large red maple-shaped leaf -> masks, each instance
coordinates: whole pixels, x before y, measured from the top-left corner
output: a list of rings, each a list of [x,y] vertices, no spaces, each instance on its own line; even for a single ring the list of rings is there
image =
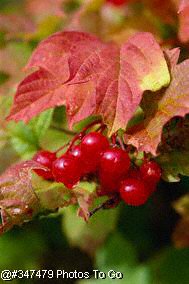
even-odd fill
[[[189,59],[180,64],[173,67],[172,72],[172,79],[171,83],[167,89],[160,93],[155,94],[147,94],[145,104],[145,114],[146,118],[144,122],[130,130],[128,134],[126,134],[125,139],[126,142],[133,145],[137,147],[138,150],[143,151],[150,152],[155,155],[157,154],[156,152],[159,142],[160,144],[163,126],[174,116],[180,116],[182,117],[189,113]]]
[[[97,114],[102,116],[109,129],[109,135],[121,128],[125,128],[128,122],[133,115],[141,100],[144,90],[156,91],[170,83],[170,77],[167,65],[162,50],[152,35],[148,33],[139,33],[137,34],[120,47],[110,43],[104,43],[95,37],[86,33],[74,32],[61,32],[50,37],[41,43],[34,53],[27,67],[38,67],[37,71],[27,77],[19,86],[14,100],[14,104],[10,114],[9,119],[29,121],[33,117],[45,109],[61,105],[66,105],[70,126],[92,114]]]

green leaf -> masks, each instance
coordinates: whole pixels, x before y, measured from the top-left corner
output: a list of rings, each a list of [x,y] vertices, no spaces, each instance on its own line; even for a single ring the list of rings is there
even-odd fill
[[[150,269],[151,268],[146,265],[141,265],[137,267],[137,268],[132,271],[130,276],[129,279],[128,279],[126,274],[125,278],[129,280],[128,281],[129,284],[152,284],[152,274]]]
[[[180,283],[184,284],[188,284],[189,274],[189,249],[181,249],[169,248],[161,257],[157,263],[155,263],[154,272],[155,278],[156,280],[152,283],[157,284],[176,284]]]
[[[108,241],[105,246],[102,247],[97,253],[97,267],[101,268],[102,269],[104,267],[113,268],[114,265],[118,266],[123,264],[124,263],[130,266],[132,266],[136,264],[136,252],[134,248],[131,244],[131,243],[126,240],[121,234],[117,233],[118,234],[113,235]]]
[[[10,140],[13,147],[18,154],[24,159],[30,158],[37,150],[39,146],[37,138],[35,134],[30,125],[26,125],[22,122],[20,122],[16,124],[11,122],[8,126],[9,136],[10,134]]]
[[[63,145],[68,143],[73,137],[72,135],[60,130],[55,129],[51,128],[49,128],[41,140],[41,147],[50,151],[55,151],[59,148],[63,146]]]
[[[47,210],[48,211],[53,210],[51,211],[58,209],[59,207],[63,207],[68,205],[72,202],[71,201],[72,196],[70,190],[67,189],[62,183],[50,182],[43,179],[36,175],[33,175],[32,182],[32,184],[35,190],[35,192],[37,196],[40,201],[40,211],[42,212]]]
[[[170,182],[176,182],[180,181],[180,175],[187,176],[189,176],[189,151],[175,151],[173,152],[167,153],[159,156],[157,159],[158,163],[159,163],[163,170],[163,179]]]
[[[40,269],[39,264],[39,258],[41,254],[45,252],[46,248],[44,241],[40,235],[36,232],[26,230],[24,234],[22,233],[18,233],[12,232],[0,237],[0,252],[1,250],[0,265],[1,269],[20,269],[24,270],[38,268]]]
[[[48,109],[50,110],[45,111],[42,113],[37,117],[32,120],[31,121],[29,124],[32,128],[34,132],[38,139],[38,140],[40,144],[40,141],[43,137],[45,134],[51,123],[52,118],[53,114],[53,109]]]
[[[69,241],[72,245],[77,246],[88,252],[90,254],[94,254],[95,250],[103,243],[106,238],[108,234],[114,230],[117,222],[118,214],[118,208],[109,210],[100,211],[92,216],[87,223],[82,219],[76,216],[76,208],[72,207],[65,209],[63,220],[63,229]]]
[[[26,124],[25,125],[22,121],[18,123],[12,122],[9,123],[7,127],[9,132],[10,140],[12,144],[13,147],[20,156],[24,159],[28,159],[32,157],[35,152],[39,149],[41,145],[41,141],[44,136],[50,125],[53,113],[53,112],[52,108],[42,113],[38,116],[30,121],[30,123]]]
[[[78,282],[81,284],[96,284],[100,281],[105,284],[119,284],[121,280],[123,283],[136,284],[152,284],[152,277],[151,268],[146,265],[138,265],[137,261],[137,257],[135,249],[132,244],[125,239],[120,233],[115,233],[117,234],[112,235],[108,241],[97,253],[96,258],[96,262],[98,270],[106,273],[106,279],[98,279],[93,278],[89,280]],[[108,273],[111,270],[122,273],[123,277],[122,279],[113,279],[109,278]]]
[[[66,207],[70,205],[76,205],[78,210],[78,215],[86,221],[88,218],[90,205],[91,207],[95,196],[94,192],[96,187],[95,183],[92,184],[89,191],[90,184],[87,182],[81,182],[72,190],[65,187],[63,183],[59,183],[47,181],[35,174],[34,173],[32,181],[32,185],[35,190],[35,194],[36,194],[40,202],[40,212],[49,211],[54,211]],[[77,216],[76,212],[74,218]],[[60,212],[61,214],[61,209]]]

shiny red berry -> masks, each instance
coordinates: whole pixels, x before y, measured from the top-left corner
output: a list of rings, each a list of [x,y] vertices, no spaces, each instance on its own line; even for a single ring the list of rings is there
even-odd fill
[[[121,180],[127,176],[130,165],[130,160],[128,155],[127,152],[121,149],[117,148],[113,148],[113,149],[110,148],[103,152],[100,161],[99,174],[99,178],[101,186],[108,192],[118,192],[119,190]]]
[[[67,188],[72,189],[74,185],[78,183],[80,179],[81,175],[81,171],[80,170],[81,166],[79,160],[76,158],[68,154],[64,154],[64,155],[54,161],[52,169],[52,171],[55,181],[64,183],[64,184]]]
[[[120,178],[118,178],[110,177],[107,173],[103,173],[101,172],[99,176],[99,179],[101,187],[101,191],[107,194],[111,194],[119,191],[120,183],[121,182]]]
[[[139,206],[144,204],[147,200],[149,196],[148,190],[146,190],[146,188],[145,183],[141,180],[130,178],[128,178],[122,182],[122,184],[120,188],[120,195],[126,204],[134,206]]]
[[[85,162],[83,156],[83,154],[80,143],[79,145],[73,146],[72,148],[67,154],[71,156],[76,158],[78,162],[79,164],[80,162],[80,169],[81,175],[84,175],[86,173],[84,168],[83,165]]]
[[[40,176],[43,177],[43,178],[48,180],[53,179],[52,170],[52,164],[56,159],[56,154],[48,151],[41,150],[34,155],[33,160],[37,162],[48,169],[47,171],[41,169],[37,169],[33,170]]]
[[[138,168],[130,168],[128,172],[128,178],[132,178],[140,180],[142,179],[140,171]]]
[[[111,174],[116,178],[117,177],[121,177],[125,176],[128,172],[130,165],[130,160],[129,156],[127,152],[121,149],[117,148],[110,148],[106,150],[105,150],[102,155],[100,161],[100,168],[99,172],[101,172]]]
[[[126,3],[128,1],[126,0],[107,0],[107,2],[111,3],[116,6],[120,6]]]
[[[156,189],[157,183],[151,182],[145,182],[142,177],[141,174],[140,170],[137,168],[131,168],[128,173],[128,178],[133,178],[139,180],[143,180],[143,181],[146,185],[146,189],[148,192],[150,196]]]
[[[96,171],[99,165],[101,154],[101,153],[109,147],[109,142],[107,138],[103,135],[100,133],[96,132],[92,132],[84,136],[81,142],[81,149],[83,156],[83,166],[85,173],[89,173],[94,172]]]
[[[81,148],[81,145],[75,145],[77,146],[73,146],[71,150],[70,148],[70,151],[66,154],[68,154],[80,160],[81,160],[83,156]]]
[[[143,179],[144,180],[148,183],[153,184],[159,182],[159,181],[161,177],[161,169],[159,165],[154,161],[145,161],[140,168],[140,172]]]

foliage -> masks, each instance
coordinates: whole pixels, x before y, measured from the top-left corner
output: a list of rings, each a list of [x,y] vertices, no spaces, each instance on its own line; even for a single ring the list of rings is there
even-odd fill
[[[0,230],[2,234],[15,226],[34,221],[34,229],[32,224],[25,224],[26,231],[21,235],[14,229],[0,239],[0,248],[2,252],[0,259],[0,268],[15,267],[17,257],[19,253],[21,269],[38,268],[47,248],[51,252],[47,239],[39,228],[35,227],[36,221],[42,226],[48,222],[55,230],[61,230],[58,235],[66,237],[68,241],[57,244],[57,248],[63,250],[71,246],[78,247],[87,253],[94,261],[94,267],[104,272],[112,269],[123,272],[126,282],[152,284],[187,283],[188,276],[189,214],[188,180],[189,172],[189,71],[189,28],[189,3],[185,0],[154,1],[144,0],[129,0],[119,7],[105,0],[27,0],[19,1],[11,0],[0,3],[0,174]],[[157,191],[147,203],[139,209],[119,206],[106,210],[100,210],[90,218],[92,212],[106,204],[107,198],[97,196],[98,182],[92,175],[85,178],[72,190],[67,189],[64,184],[43,180],[34,173],[34,169],[47,169],[32,161],[33,155],[40,149],[55,151],[68,143],[89,124],[99,119],[107,126],[104,132],[111,142],[117,134],[117,143],[128,151],[133,165],[138,166],[145,159],[154,159],[162,168],[162,180]],[[154,226],[164,226],[161,210],[170,216],[171,229],[167,221],[165,230],[169,236],[162,246],[169,245],[167,249],[162,248],[161,239],[156,242],[153,233]],[[26,249],[31,244],[30,259],[24,260],[21,251]],[[93,278],[78,283],[95,283],[99,281]],[[118,280],[105,279],[102,283],[117,283]],[[11,234],[15,235],[16,248],[7,244],[14,242]],[[149,225],[151,232],[144,232]],[[152,220],[147,217],[148,209]],[[170,247],[172,241],[176,248]],[[152,227],[151,221],[156,222]]]

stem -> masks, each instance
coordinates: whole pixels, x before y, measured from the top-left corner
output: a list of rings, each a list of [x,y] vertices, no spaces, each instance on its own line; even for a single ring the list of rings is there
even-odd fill
[[[117,135],[118,135],[116,131],[111,137],[112,144],[115,146],[116,144]]]
[[[125,151],[126,150],[124,144],[122,140],[118,135],[117,138],[118,143],[119,142],[121,149]]]
[[[106,127],[102,122],[102,120],[96,120],[85,127],[82,132],[76,134],[70,142],[66,144],[61,147],[55,152],[56,154],[60,151],[64,149],[65,147],[69,146],[67,150],[67,151],[71,151],[70,150],[73,146],[77,140],[81,140],[85,134],[88,129],[97,124],[101,124],[100,128]]]
[[[97,124],[101,124],[101,128],[104,124],[103,125],[102,120],[97,120],[93,122],[86,126],[83,130],[83,131],[76,135],[71,142],[70,147],[69,145],[68,151],[69,151],[77,140],[81,140],[86,133],[86,131],[92,127],[93,126]]]
[[[114,208],[119,204],[120,200],[120,199],[119,195],[116,194],[115,196],[107,200],[95,208],[91,211],[89,213],[89,218],[91,217],[97,212],[102,209],[104,210],[107,209]]]
[[[95,131],[100,131],[100,133],[104,133],[103,132],[106,128],[107,126],[104,124],[103,124]]]
[[[58,149],[54,152],[56,154],[65,148],[70,145],[70,142],[67,143]]]
[[[81,140],[83,136],[83,135],[84,134],[80,133],[78,134],[71,140],[68,150],[69,151],[73,146],[77,140]]]
[[[94,121],[90,123],[90,124],[85,127],[81,133],[84,134],[85,134],[88,129],[97,124],[101,124],[101,126],[105,124],[103,124],[101,119]]]
[[[67,129],[66,129],[53,125],[51,125],[51,128],[57,130],[61,131],[68,135],[72,135],[73,136],[77,134],[78,133]]]

